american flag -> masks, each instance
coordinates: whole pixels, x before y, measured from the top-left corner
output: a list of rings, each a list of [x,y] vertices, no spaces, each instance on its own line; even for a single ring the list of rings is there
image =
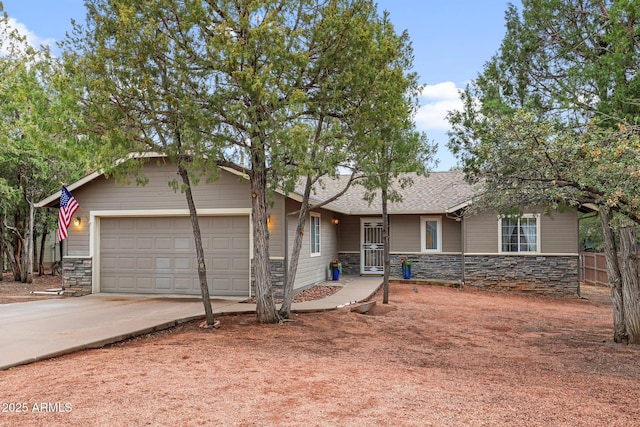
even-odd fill
[[[59,217],[58,221],[57,242],[64,240],[68,236],[67,230],[70,224],[73,215],[79,207],[79,205],[75,199],[67,189],[63,185],[62,187],[60,201]]]

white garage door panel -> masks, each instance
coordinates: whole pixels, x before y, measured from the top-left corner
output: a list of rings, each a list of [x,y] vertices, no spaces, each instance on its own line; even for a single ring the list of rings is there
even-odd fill
[[[189,217],[164,217],[160,218],[100,218],[100,284],[102,292],[163,293],[200,295],[194,239]],[[200,223],[209,288],[211,295],[248,296],[249,278],[249,221],[247,216],[232,217],[200,217]]]

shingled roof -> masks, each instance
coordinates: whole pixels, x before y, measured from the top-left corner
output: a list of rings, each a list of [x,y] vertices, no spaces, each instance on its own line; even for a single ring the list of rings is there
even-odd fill
[[[448,171],[446,172],[431,172],[427,177],[414,174],[409,174],[413,181],[413,185],[402,190],[396,185],[403,196],[402,202],[389,202],[388,209],[390,214],[427,214],[450,213],[462,207],[471,200],[478,190],[464,181],[464,173],[460,171]],[[381,210],[381,203],[379,195],[370,205],[364,198],[365,190],[362,185],[353,184],[345,195],[323,207],[329,210],[350,215],[364,215],[379,214]],[[336,179],[323,179],[320,184],[316,185],[312,197],[315,201],[324,201],[341,191],[348,180],[349,176],[341,176]]]

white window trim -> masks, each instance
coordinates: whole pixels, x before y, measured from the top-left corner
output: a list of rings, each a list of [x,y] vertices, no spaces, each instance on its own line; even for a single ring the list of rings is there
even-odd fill
[[[310,219],[309,223],[310,227],[309,239],[310,257],[320,257],[322,253],[322,225],[321,214],[316,212],[310,212]],[[318,226],[319,224],[318,233],[318,246],[319,252],[313,252],[314,248],[313,247],[313,239],[312,237],[314,232],[313,228],[313,224],[311,218],[315,217],[318,218]]]
[[[421,226],[421,241],[420,245],[422,253],[438,253],[442,252],[442,216],[420,216]],[[437,221],[437,249],[427,249],[425,244],[426,242],[426,221]]]
[[[498,252],[501,254],[540,254],[541,244],[541,214],[523,214],[517,219],[524,218],[536,218],[536,251],[520,251],[520,249],[517,251],[503,251],[502,240],[502,220],[505,218],[510,219],[510,216],[500,216],[498,223]]]

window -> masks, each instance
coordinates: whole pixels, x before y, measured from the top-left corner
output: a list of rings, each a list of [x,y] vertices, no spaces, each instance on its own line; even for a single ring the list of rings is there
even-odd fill
[[[310,217],[310,230],[311,228],[310,237],[310,256],[321,256],[321,218],[320,214],[311,212]]]
[[[500,230],[501,252],[516,253],[534,253],[538,252],[539,236],[539,215],[523,215],[522,217],[516,218],[505,217],[500,219]]]
[[[421,217],[421,252],[441,252],[442,228],[442,224],[441,217],[437,216],[433,216],[429,217]]]

